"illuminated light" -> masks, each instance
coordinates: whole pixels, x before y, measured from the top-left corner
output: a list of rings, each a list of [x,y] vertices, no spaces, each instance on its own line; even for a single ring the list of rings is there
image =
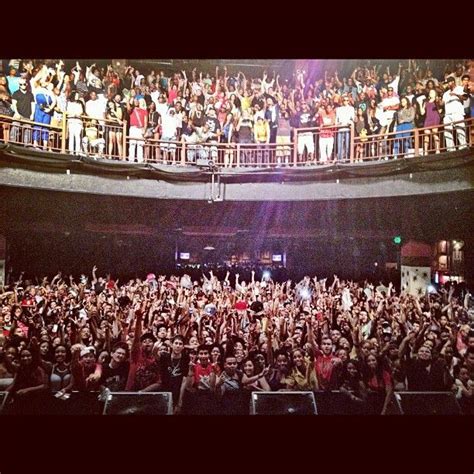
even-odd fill
[[[271,276],[271,275],[270,271],[267,270],[263,272],[263,279],[265,280],[269,280]]]
[[[378,266],[378,262],[374,262],[374,266],[378,267],[376,266]]]
[[[210,245],[206,245],[208,246],[204,247],[204,250],[210,251],[215,250],[215,247],[214,247]]]
[[[402,240],[401,236],[399,235],[398,235],[393,238],[393,242],[398,245],[401,244]]]
[[[432,285],[431,284],[427,286],[429,287],[427,288],[429,293],[436,293],[436,288]]]
[[[311,297],[311,293],[309,289],[307,288],[302,288],[299,293],[301,298],[305,300],[310,299]]]

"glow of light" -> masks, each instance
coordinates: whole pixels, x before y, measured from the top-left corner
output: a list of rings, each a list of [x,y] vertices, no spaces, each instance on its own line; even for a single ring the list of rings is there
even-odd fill
[[[428,285],[428,292],[431,293],[436,293],[436,289],[433,285],[429,284],[431,285]]]
[[[263,279],[265,280],[269,280],[271,276],[271,275],[270,271],[267,270],[263,272]]]
[[[302,288],[300,291],[300,294],[301,298],[305,300],[310,299],[311,295],[311,294],[310,290],[306,288]]]

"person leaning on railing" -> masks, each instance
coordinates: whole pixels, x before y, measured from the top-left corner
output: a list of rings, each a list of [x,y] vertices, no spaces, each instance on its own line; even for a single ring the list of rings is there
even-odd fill
[[[84,113],[84,106],[80,98],[79,93],[75,91],[71,95],[68,102],[66,110],[68,129],[68,137],[69,153],[79,155],[81,152],[81,136],[83,125],[81,117]]]
[[[411,139],[411,135],[410,131],[414,129],[415,110],[405,96],[400,99],[400,108],[395,115],[396,125],[396,138],[393,151],[395,159],[400,154],[405,155],[410,145]]]
[[[444,125],[445,123],[444,133],[447,151],[454,151],[456,148],[453,136],[453,128],[455,128],[458,147],[462,149],[466,147],[466,133],[464,119],[464,101],[466,100],[467,96],[462,86],[456,86],[456,82],[455,77],[451,76],[447,78],[448,89],[443,95],[443,101],[445,108]]]
[[[17,120],[28,120],[33,121],[34,118],[35,102],[33,94],[29,91],[27,81],[24,77],[19,80],[19,88],[13,95],[11,108],[14,114],[13,118]],[[22,132],[22,137],[21,141],[25,145],[31,144],[32,135],[31,132],[31,126],[28,124],[22,124],[21,127],[19,122],[13,122],[10,134],[10,141],[15,142],[20,142],[20,129]]]

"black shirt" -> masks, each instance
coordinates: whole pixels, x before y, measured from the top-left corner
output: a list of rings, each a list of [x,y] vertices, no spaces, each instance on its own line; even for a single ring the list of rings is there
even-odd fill
[[[130,365],[128,361],[127,361],[114,368],[110,367],[110,363],[103,366],[101,381],[101,384],[108,388],[111,392],[124,391],[125,389]]]
[[[445,391],[447,388],[444,382],[444,376],[446,368],[446,365],[442,359],[431,361],[431,365],[428,371],[422,362],[422,361],[415,359],[409,359],[407,365],[407,369],[408,391]]]
[[[30,119],[32,111],[31,103],[35,101],[32,93],[28,91],[24,93],[18,90],[13,94],[12,99],[17,101],[17,105],[16,103],[18,113],[25,119]]]
[[[159,367],[163,391],[168,391],[172,392],[174,401],[178,401],[180,390],[183,377],[187,375],[189,367],[189,357],[183,353],[180,359],[174,359],[171,354],[165,353],[160,356],[159,363]]]
[[[209,127],[209,131],[214,134],[215,134],[221,129],[219,121],[215,118],[207,117],[206,115],[206,123]]]

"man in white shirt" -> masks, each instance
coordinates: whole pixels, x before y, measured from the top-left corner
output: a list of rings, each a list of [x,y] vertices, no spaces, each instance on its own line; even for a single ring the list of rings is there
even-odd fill
[[[90,99],[86,102],[85,107],[85,111],[87,116],[94,119],[103,120],[105,115],[105,109],[103,101],[99,100],[95,91],[91,91],[90,94]]]
[[[176,143],[167,143],[167,141],[175,142],[177,139],[177,121],[174,108],[170,108],[167,113],[161,115],[161,119],[162,135],[161,139],[162,141],[160,148],[163,153],[163,158],[165,165],[168,158],[168,152],[170,153],[171,163],[173,164],[175,160]]]
[[[337,137],[337,153],[339,161],[345,160],[349,157],[350,137],[350,126],[354,121],[355,115],[355,111],[354,107],[350,105],[348,96],[343,96],[343,106],[336,108],[336,123],[339,127]]]
[[[448,89],[443,95],[443,103],[445,107],[445,118],[444,116],[445,132],[444,134],[446,143],[447,151],[454,151],[456,148],[453,137],[453,127],[455,128],[458,145],[460,149],[466,148],[466,140],[465,123],[463,122],[465,113],[464,108],[464,100],[467,98],[465,92],[462,86],[456,86],[455,78],[451,76],[447,78],[448,85]],[[460,122],[454,124],[454,122]]]

